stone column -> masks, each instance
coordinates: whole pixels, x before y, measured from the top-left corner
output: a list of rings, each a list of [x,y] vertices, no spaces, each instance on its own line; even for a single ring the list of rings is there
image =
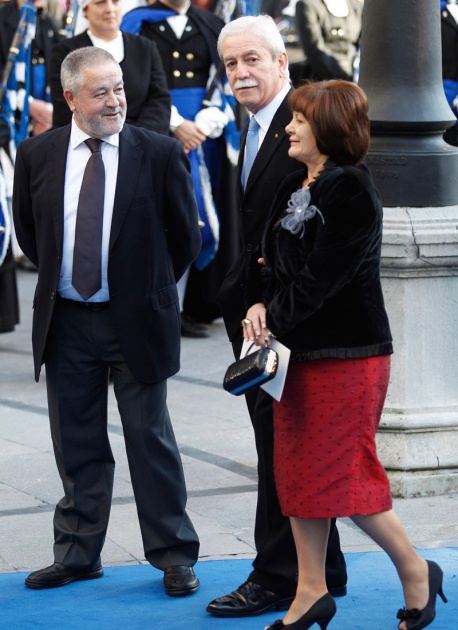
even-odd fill
[[[365,0],[361,52],[360,84],[370,99],[371,146],[366,162],[370,168],[384,205],[384,230],[382,254],[382,282],[394,339],[391,380],[386,404],[377,440],[380,456],[387,469],[394,495],[406,497],[458,492],[458,150],[442,141],[442,131],[456,123],[442,89],[440,22],[439,2],[428,0]]]

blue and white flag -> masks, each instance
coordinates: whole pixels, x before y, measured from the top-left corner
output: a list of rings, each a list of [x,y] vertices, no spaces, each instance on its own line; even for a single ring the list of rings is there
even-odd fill
[[[18,52],[11,47],[8,55],[7,60],[13,64],[11,73],[9,75],[6,86],[0,86],[6,90],[2,103],[2,117],[6,118],[12,133],[12,149],[14,154],[18,143],[28,135],[29,119],[29,100],[31,81],[31,43],[35,36],[36,22],[36,10],[32,2],[28,1],[21,7],[19,23],[16,33],[21,35]]]

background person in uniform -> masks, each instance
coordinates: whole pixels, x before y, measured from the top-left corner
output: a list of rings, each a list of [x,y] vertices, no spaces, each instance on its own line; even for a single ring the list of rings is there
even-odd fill
[[[370,130],[368,99],[359,87],[347,81],[335,80],[308,84],[290,93],[288,101],[293,117],[286,130],[290,137],[289,155],[303,166],[284,180],[277,193],[259,246],[251,259],[247,296],[251,306],[246,312],[244,339],[262,347],[269,346],[273,335],[292,351],[281,401],[274,401],[274,461],[276,485],[283,513],[291,519],[299,563],[297,595],[286,616],[265,630],[291,628],[305,630],[317,623],[324,630],[336,613],[336,604],[328,592],[324,571],[331,517],[349,517],[390,556],[402,583],[406,607],[398,612],[399,630],[419,630],[434,621],[436,594],[442,594],[442,571],[436,563],[423,560],[413,547],[393,508],[388,477],[377,455],[375,437],[380,421],[389,381],[392,340],[380,279],[383,209],[369,170],[361,163],[369,148]]]
[[[182,311],[182,335],[192,337],[207,337],[209,333],[208,323],[221,315],[215,298],[218,288],[237,254],[237,220],[235,202],[235,183],[236,169],[227,159],[226,142],[223,133],[228,120],[224,112],[216,107],[208,107],[209,93],[209,80],[212,70],[218,67],[217,38],[225,23],[210,11],[197,8],[188,0],[164,0],[150,3],[148,7],[136,9],[125,16],[124,23],[133,16],[141,22],[140,34],[157,43],[162,60],[172,98],[172,112],[170,120],[170,131],[182,144],[190,159],[203,225],[203,247],[199,256],[179,285],[180,301]],[[208,229],[212,222],[212,214],[219,226],[219,239],[216,255],[214,251],[215,240]],[[208,172],[210,190],[206,186],[200,175],[202,160]]]
[[[9,243],[6,255],[0,266],[0,333],[5,333],[14,331],[15,327],[19,322],[19,303],[15,265],[13,256],[11,243]]]
[[[109,518],[115,465],[107,434],[107,392],[110,369],[121,418],[146,559],[155,567],[164,571],[164,588],[169,595],[180,596],[195,592],[200,586],[192,568],[198,558],[199,540],[186,511],[186,492],[183,470],[166,404],[167,378],[179,371],[180,323],[176,282],[200,250],[200,232],[188,161],[178,141],[125,123],[126,105],[121,68],[109,53],[93,46],[72,51],[62,64],[62,86],[73,117],[72,124],[21,142],[18,148],[13,199],[13,212],[19,244],[38,269],[32,336],[36,380],[45,363],[51,432],[57,465],[66,495],[57,504],[54,519],[54,565],[30,574],[25,585],[36,589],[62,586],[72,581],[102,577],[101,555]],[[105,171],[104,197],[89,208],[81,199],[103,190],[102,173],[87,192],[85,165],[93,162],[93,169]],[[97,227],[88,223],[94,217],[100,217]],[[99,230],[99,243],[91,243]]]
[[[11,241],[11,227],[12,221],[9,200],[6,193],[6,181],[0,164],[0,333],[12,332],[19,321],[19,304],[16,273]]]
[[[128,105],[126,122],[168,135],[171,100],[161,59],[155,44],[141,37],[119,31],[123,12],[121,0],[80,0],[81,9],[89,24],[89,29],[83,33],[65,40],[53,47],[51,54],[50,79],[52,100],[54,108],[53,115],[53,127],[59,127],[69,123],[71,119],[71,114],[64,97],[60,77],[61,64],[68,53],[79,48],[93,45],[104,49],[112,54],[121,67],[125,83],[124,87]]]
[[[239,356],[243,340],[241,322],[248,306],[246,292],[247,271],[251,258],[258,247],[272,201],[278,186],[288,174],[297,169],[297,163],[288,157],[289,141],[284,128],[292,118],[286,101],[291,90],[288,78],[288,61],[283,41],[272,18],[268,16],[241,17],[226,25],[219,38],[218,49],[224,62],[231,87],[238,101],[247,107],[259,125],[258,151],[243,191],[241,177],[244,172],[246,133],[242,137],[238,174],[238,193],[242,247],[242,253],[221,287],[219,298],[228,335],[232,342],[235,356]],[[286,609],[293,599],[297,584],[297,557],[289,520],[281,512],[275,485],[273,461],[273,417],[272,398],[261,389],[245,396],[253,425],[258,456],[258,498],[255,527],[255,541],[257,553],[248,580],[234,592],[214,600],[207,607],[208,612],[221,616],[253,615],[275,608]],[[326,564],[326,583],[333,595],[345,595],[347,578],[345,562],[340,546],[339,536],[334,521],[331,528]]]
[[[357,51],[357,44],[361,35],[363,0],[300,0],[296,5],[296,12],[295,23],[298,36],[306,57],[304,78],[316,80],[323,79],[340,79],[353,80],[353,64]]]

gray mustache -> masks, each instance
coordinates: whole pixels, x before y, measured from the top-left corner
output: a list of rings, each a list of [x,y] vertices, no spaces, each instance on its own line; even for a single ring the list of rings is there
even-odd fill
[[[255,87],[259,84],[253,79],[248,79],[244,80],[240,80],[235,83],[234,88],[234,89],[238,89],[251,87]]]
[[[110,114],[118,113],[122,114],[122,109],[119,105],[118,107],[112,108],[107,108],[103,110],[102,110],[101,114],[102,116]]]

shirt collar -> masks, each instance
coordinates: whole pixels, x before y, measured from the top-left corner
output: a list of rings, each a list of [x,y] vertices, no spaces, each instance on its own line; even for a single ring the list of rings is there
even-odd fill
[[[70,145],[72,149],[76,148],[86,140],[86,139],[92,137],[79,128],[73,117],[72,119],[71,128]],[[102,138],[103,141],[116,147],[119,147],[119,133]]]
[[[107,41],[100,38],[93,34],[89,28],[87,34],[91,40],[94,46],[102,48],[107,45],[113,44],[115,42],[122,42],[123,40],[122,33],[119,29],[116,36],[112,39]]]
[[[288,93],[291,89],[291,86],[288,82],[278,93],[270,103],[255,114],[256,120],[264,132],[265,134],[269,128],[273,118],[278,109]]]

